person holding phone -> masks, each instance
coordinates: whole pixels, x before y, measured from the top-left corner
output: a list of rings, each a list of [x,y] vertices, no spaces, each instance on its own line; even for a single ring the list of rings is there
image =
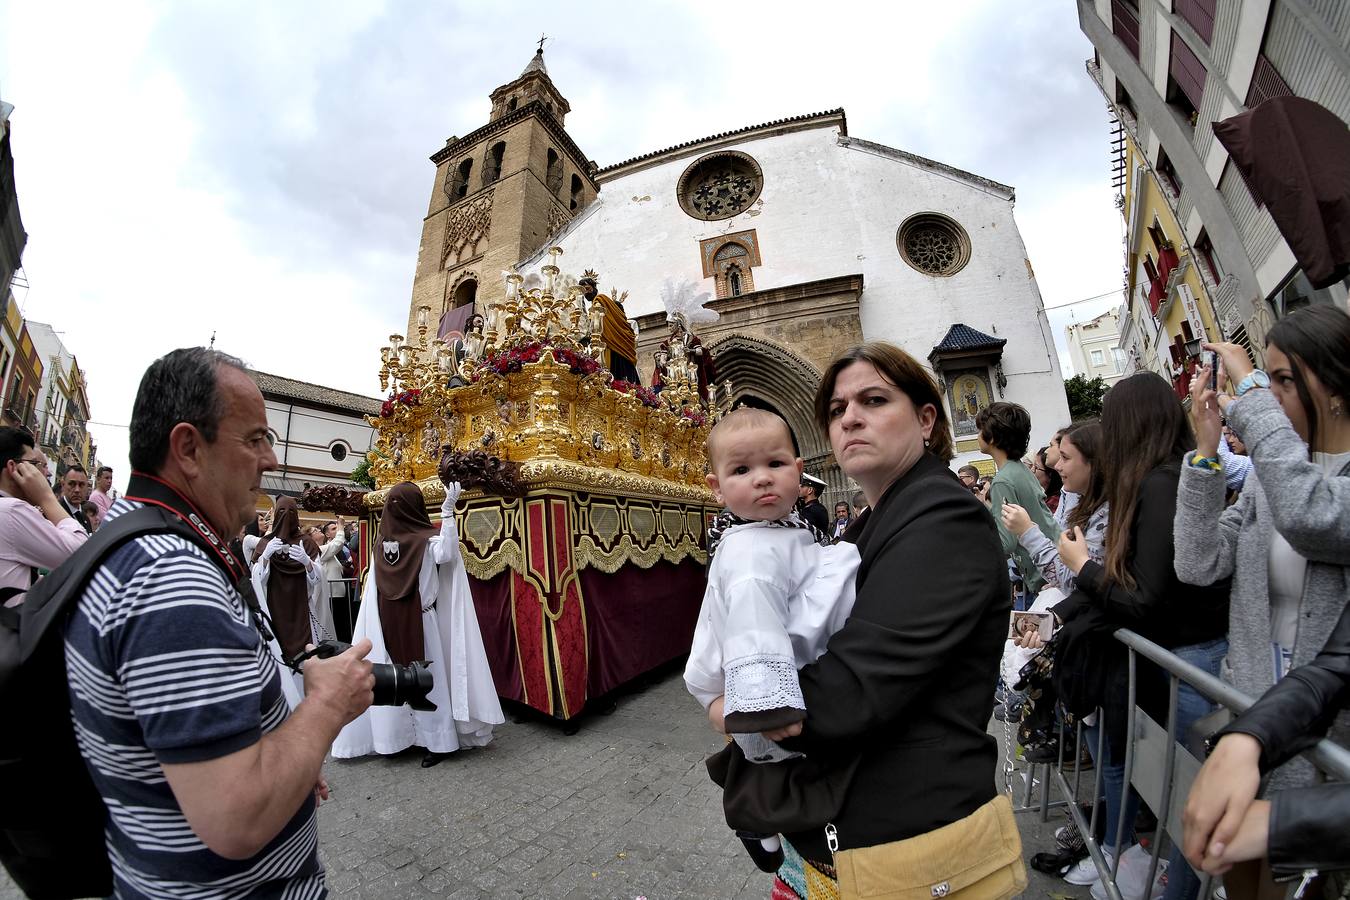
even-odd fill
[[[1083,528],[1066,529],[1059,543],[1059,558],[1075,575],[1075,591],[1051,609],[1067,636],[1088,638],[1073,655],[1064,650],[1056,657],[1057,681],[1077,675],[1078,684],[1096,683],[1105,739],[1105,759],[1100,761],[1106,793],[1108,830],[1123,805],[1125,833],[1106,835],[1103,852],[1111,858],[1132,843],[1132,824],[1138,797],[1124,782],[1127,704],[1126,649],[1109,634],[1118,627],[1129,628],[1216,677],[1227,649],[1228,585],[1223,579],[1201,589],[1179,581],[1174,563],[1173,523],[1183,459],[1196,440],[1185,412],[1171,385],[1154,373],[1142,373],[1122,379],[1105,396],[1101,417],[1101,450],[1098,461],[1104,480],[1105,499],[1110,505],[1102,562],[1092,560]],[[1159,668],[1141,664],[1138,682],[1138,703],[1158,721],[1166,719],[1168,682]],[[1183,734],[1214,707],[1204,696],[1183,682],[1178,693],[1177,732]],[[1177,900],[1184,877],[1169,880],[1167,900]],[[1178,530],[1190,540],[1209,540],[1210,535]]]
[[[1221,359],[1222,381],[1233,384],[1232,393],[1210,390],[1208,370],[1192,384],[1192,408],[1197,424],[1196,449],[1188,454],[1181,472],[1175,526],[1176,573],[1184,582],[1201,586],[1232,576],[1228,659],[1234,685],[1249,696],[1260,696],[1293,668],[1311,662],[1325,644],[1350,599],[1350,379],[1350,314],[1331,306],[1300,309],[1275,324],[1267,335],[1265,371],[1254,368],[1244,348],[1230,343],[1206,344]],[[1245,440],[1253,466],[1247,484],[1234,506],[1224,508],[1225,470],[1216,453],[1221,437],[1221,412]],[[1297,757],[1269,773],[1267,791],[1307,785],[1313,777],[1312,766]],[[1350,739],[1350,724],[1343,715],[1331,729],[1330,738],[1344,743]]]
[[[52,569],[61,564],[88,539],[88,532],[68,514],[53,491],[49,480],[47,459],[35,446],[33,436],[24,429],[0,426],[0,576],[0,603],[6,606],[17,606],[36,579],[38,569]]]

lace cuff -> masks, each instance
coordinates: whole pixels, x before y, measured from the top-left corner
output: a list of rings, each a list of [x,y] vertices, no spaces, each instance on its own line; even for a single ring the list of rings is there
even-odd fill
[[[724,712],[759,712],[784,708],[806,709],[797,676],[797,670],[791,659],[779,656],[757,655],[738,659],[726,666]]]

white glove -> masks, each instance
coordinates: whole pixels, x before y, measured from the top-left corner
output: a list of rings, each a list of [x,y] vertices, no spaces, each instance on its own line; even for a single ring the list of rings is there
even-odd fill
[[[294,561],[302,565],[308,565],[311,561],[302,545],[289,545],[288,553],[289,557]]]
[[[462,491],[461,483],[456,482],[449,482],[446,486],[446,496],[441,508],[441,513],[443,517],[453,515],[457,501]]]
[[[271,556],[287,547],[285,543],[278,538],[273,538],[268,544],[260,558],[261,563],[269,560]]]

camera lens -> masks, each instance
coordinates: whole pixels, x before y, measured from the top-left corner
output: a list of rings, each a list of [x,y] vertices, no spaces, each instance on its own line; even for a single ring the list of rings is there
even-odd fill
[[[373,664],[372,669],[375,680],[373,705],[384,706],[398,706],[406,704],[416,711],[435,711],[437,706],[427,698],[434,682],[432,674],[423,662],[414,662],[407,665],[391,664]]]

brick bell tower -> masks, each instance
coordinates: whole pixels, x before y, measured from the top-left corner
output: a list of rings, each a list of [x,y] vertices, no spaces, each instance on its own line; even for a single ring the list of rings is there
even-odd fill
[[[431,337],[442,314],[475,302],[479,313],[506,293],[500,273],[536,251],[597,196],[599,186],[594,177],[595,169],[564,129],[563,122],[571,107],[548,76],[541,47],[516,79],[492,91],[489,123],[462,138],[450,137],[445,147],[431,156],[436,172],[420,244],[406,334],[415,335],[416,311],[421,304],[430,306]]]

